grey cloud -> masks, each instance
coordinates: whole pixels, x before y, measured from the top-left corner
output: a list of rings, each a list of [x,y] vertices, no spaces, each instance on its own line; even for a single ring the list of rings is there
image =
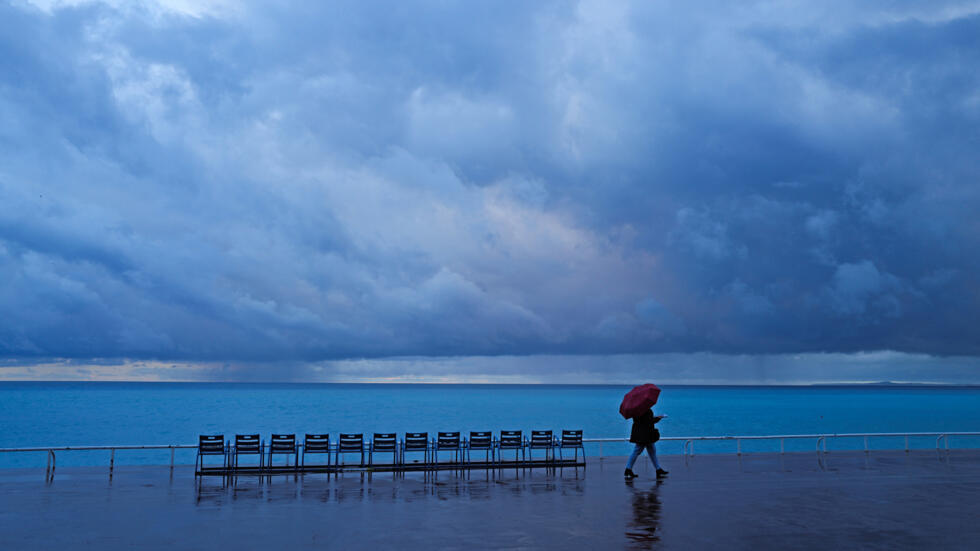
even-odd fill
[[[754,354],[880,350],[946,355],[978,354],[978,227],[977,155],[980,8],[969,2],[718,3],[692,7],[645,3],[419,3],[381,8],[357,2],[295,6],[256,2],[190,16],[152,5],[94,4],[38,10],[27,4],[0,5],[0,294],[0,357],[124,358],[227,362],[305,362],[389,356],[692,353]]]
[[[827,299],[832,309],[842,316],[859,317],[876,308],[882,316],[893,317],[901,315],[900,304],[896,295],[903,292],[903,285],[894,275],[880,272],[872,262],[866,260],[857,263],[843,264],[837,267],[828,290]]]

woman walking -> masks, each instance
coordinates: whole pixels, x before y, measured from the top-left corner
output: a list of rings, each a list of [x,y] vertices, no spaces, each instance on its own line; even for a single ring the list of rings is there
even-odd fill
[[[625,478],[630,479],[637,477],[632,468],[637,458],[646,450],[656,470],[656,475],[658,479],[669,473],[660,466],[656,453],[655,442],[660,439],[660,434],[655,426],[664,416],[653,416],[652,408],[633,419],[630,442],[635,444],[635,448],[629,458],[624,474]]]

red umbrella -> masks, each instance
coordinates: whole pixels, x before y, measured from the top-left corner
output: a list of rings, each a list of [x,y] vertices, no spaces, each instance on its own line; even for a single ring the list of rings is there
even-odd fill
[[[655,385],[649,383],[635,387],[625,395],[619,409],[620,414],[627,419],[639,416],[651,408],[657,401],[661,390]]]

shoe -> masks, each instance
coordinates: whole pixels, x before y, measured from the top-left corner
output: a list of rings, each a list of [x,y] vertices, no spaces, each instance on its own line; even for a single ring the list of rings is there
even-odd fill
[[[625,469],[624,474],[624,478],[629,479],[635,478],[639,475],[637,475],[630,469]]]
[[[663,469],[657,469],[656,474],[657,477],[660,478],[665,476],[670,473],[669,472]]]

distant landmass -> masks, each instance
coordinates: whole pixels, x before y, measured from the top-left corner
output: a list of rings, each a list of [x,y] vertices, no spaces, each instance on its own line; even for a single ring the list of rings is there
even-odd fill
[[[825,383],[813,383],[805,386],[860,386],[864,387],[871,386],[879,386],[918,387],[927,386],[930,387],[980,387],[980,385],[969,383],[964,383],[960,384],[956,383],[934,382],[905,382],[883,381],[875,382],[847,382]]]

